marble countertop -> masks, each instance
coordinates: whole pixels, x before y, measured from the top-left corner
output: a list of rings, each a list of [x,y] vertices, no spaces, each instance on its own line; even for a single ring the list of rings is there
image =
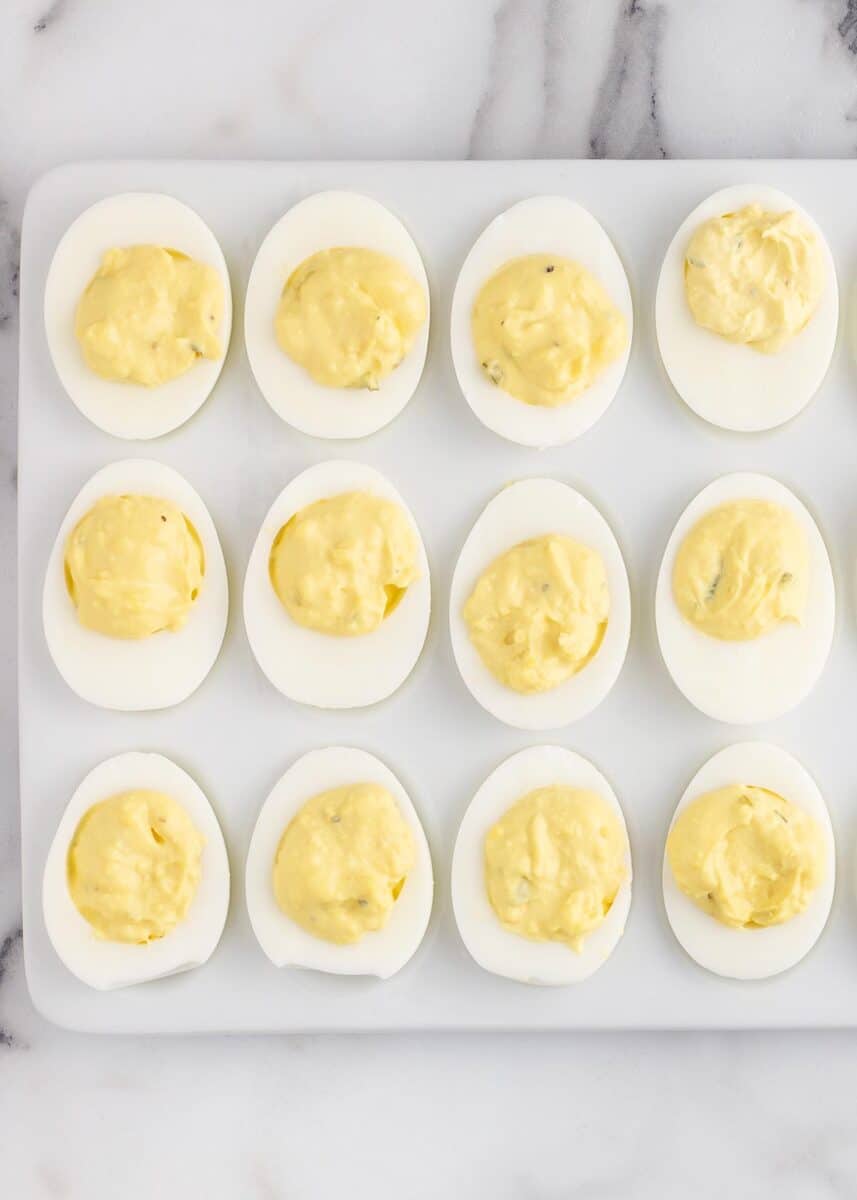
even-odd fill
[[[30,1006],[22,969],[16,767],[14,577],[0,570],[0,777],[4,782],[0,820],[0,1192],[12,1200],[190,1195],[267,1200],[336,1194],[518,1198],[767,1195],[804,1200],[853,1197],[857,1185],[857,1120],[852,1097],[857,1035],[769,1035],[107,1039],[68,1035],[45,1024]],[[7,0],[0,10],[0,562],[15,561],[17,238],[26,190],[44,169],[71,158],[135,156],[317,158],[852,156],[857,146],[857,4],[852,0],[439,0],[420,4],[391,0],[149,1]]]

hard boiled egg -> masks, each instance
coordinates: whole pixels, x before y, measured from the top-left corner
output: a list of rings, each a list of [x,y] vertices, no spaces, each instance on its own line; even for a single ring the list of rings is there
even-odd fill
[[[103,991],[149,981],[196,967],[207,961],[219,942],[226,919],[229,899],[229,865],[220,825],[207,798],[190,776],[172,761],[159,754],[133,752],[121,754],[102,762],[85,777],[67,804],[47,856],[43,882],[43,914],[49,938],[64,965],[85,984]],[[122,792],[147,789],[168,795],[182,807],[205,840],[199,884],[185,919],[162,939],[141,945],[108,941],[98,937],[71,899],[67,879],[67,860],[71,842],[83,816],[93,806]]]
[[[484,425],[511,442],[541,448],[565,444],[584,433],[604,414],[618,390],[626,370],[633,333],[633,309],[629,285],[622,262],[604,229],[586,209],[563,196],[539,196],[521,201],[494,219],[480,235],[461,267],[453,298],[450,333],[452,356],[459,384],[471,409]],[[481,369],[473,344],[471,317],[475,300],[486,281],[511,259],[544,253],[570,259],[585,268],[601,284],[626,321],[627,343],[624,353],[604,370],[591,386],[573,400],[553,409],[524,403],[490,382]]]
[[[229,276],[223,254],[213,233],[195,211],[171,196],[153,193],[126,193],[102,199],[79,216],[63,236],[55,252],[46,281],[44,312],[48,347],[60,381],[77,408],[94,424],[115,437],[144,440],[158,437],[182,425],[200,408],[211,392],[221,372],[231,331],[232,307]],[[106,250],[133,245],[156,245],[179,252],[214,268],[220,277],[224,294],[223,318],[218,333],[224,352],[219,360],[201,359],[189,370],[174,380],[152,389],[101,378],[88,368],[75,337],[75,311],[83,292],[98,269]]]
[[[386,980],[408,962],[421,943],[429,921],[433,895],[433,877],[430,853],[421,822],[405,789],[395,775],[371,753],[348,747],[329,747],[305,754],[287,770],[264,802],[251,838],[245,873],[246,898],[251,924],[262,949],[276,967],[293,966],[346,975],[373,975]],[[358,782],[379,784],[392,795],[414,838],[415,862],[383,928],[365,934],[360,941],[341,946],[313,936],[284,913],[276,902],[272,878],[276,852],[287,825],[309,799],[323,792]]]
[[[538,730],[555,729],[575,721],[592,711],[610,691],[622,668],[629,643],[631,620],[630,587],[620,548],[607,522],[595,507],[571,487],[552,479],[529,479],[510,484],[488,503],[467,537],[456,564],[450,592],[450,630],[453,652],[462,678],[476,700],[496,718],[520,729]],[[470,638],[462,610],[483,571],[500,555],[522,541],[551,533],[565,535],[599,553],[605,565],[610,605],[605,637],[593,658],[576,674],[551,690],[525,695],[502,684],[484,664]]]
[[[451,883],[454,914],[462,940],[475,961],[487,971],[526,983],[554,985],[577,983],[589,977],[607,960],[622,936],[630,909],[632,885],[632,861],[623,812],[615,793],[600,772],[585,758],[563,747],[537,746],[516,753],[495,769],[480,787],[466,811],[459,830],[453,855]],[[584,939],[580,953],[560,942],[536,942],[504,928],[490,904],[485,885],[485,838],[492,826],[523,796],[539,787],[566,786],[596,792],[617,815],[626,838],[625,877],[603,922]]]
[[[245,341],[251,368],[262,394],[279,417],[300,431],[321,438],[360,438],[375,432],[393,420],[405,407],[418,387],[426,357],[429,329],[429,313],[410,350],[392,373],[381,380],[378,390],[328,388],[316,382],[280,348],[275,337],[274,318],[286,280],[303,261],[322,249],[353,247],[381,252],[398,261],[424,290],[427,309],[429,304],[428,282],[420,253],[406,228],[388,209],[372,198],[352,192],[328,191],[310,196],[289,209],[265,237],[252,267],[245,302]]]
[[[43,622],[48,648],[60,674],[78,695],[98,707],[131,711],[165,708],[180,703],[196,690],[215,662],[225,634],[228,612],[228,584],[225,564],[216,529],[201,497],[178,472],[154,460],[132,459],[115,462],[97,472],[77,494],[62,521],[48,563],[43,592]],[[204,573],[201,589],[184,625],[174,632],[165,630],[135,641],[106,636],[80,624],[66,584],[64,562],[66,541],[71,531],[101,497],[136,493],[170,501],[183,512],[198,534],[203,551]]]
[[[766,475],[739,473],[721,477],[702,490],[682,513],[668,541],[657,580],[655,603],[656,625],[662,656],[673,680],[690,702],[706,715],[731,724],[746,724],[776,719],[799,704],[811,690],[823,670],[831,647],[835,616],[835,589],[830,561],[821,533],[809,512],[787,487]],[[684,619],[675,602],[672,581],[678,549],[695,524],[708,512],[726,503],[750,499],[768,500],[789,510],[799,522],[807,538],[809,591],[803,623],[784,622],[771,631],[748,641],[724,641],[701,632]]]
[[[701,203],[681,224],[665,255],[658,282],[655,307],[657,337],[663,363],[675,389],[690,408],[707,421],[727,429],[745,432],[772,429],[791,419],[809,403],[824,378],[832,356],[838,325],[838,289],[833,259],[825,237],[810,215],[786,194],[764,185],[740,185],[720,190]],[[806,327],[776,354],[768,354],[731,342],[696,324],[685,295],[685,255],[691,238],[702,223],[755,203],[770,212],[796,211],[815,233],[825,263],[825,284],[818,307]]]
[[[835,888],[835,849],[829,813],[819,789],[804,767],[794,757],[775,745],[759,742],[733,744],[713,756],[698,770],[678,804],[670,824],[671,830],[684,808],[711,791],[736,784],[763,788],[779,795],[812,817],[821,829],[826,847],[826,875],[805,910],[783,923],[759,928],[735,928],[722,923],[697,906],[677,885],[665,852],[663,866],[663,895],[668,920],[679,943],[697,963],[716,974],[742,980],[768,978],[796,965],[813,947],[826,925]]]
[[[427,635],[431,602],[429,567],[422,539],[413,516],[400,494],[384,476],[367,465],[334,459],[311,467],[294,478],[277,497],[264,519],[249,560],[244,585],[244,619],[250,645],[262,671],[279,691],[293,700],[323,708],[360,708],[385,699],[405,681],[417,662]],[[349,492],[365,492],[394,502],[406,516],[416,537],[419,578],[408,587],[400,602],[375,631],[356,637],[331,636],[300,625],[290,617],[273,588],[269,571],[270,550],[279,531],[296,513],[319,500]]]

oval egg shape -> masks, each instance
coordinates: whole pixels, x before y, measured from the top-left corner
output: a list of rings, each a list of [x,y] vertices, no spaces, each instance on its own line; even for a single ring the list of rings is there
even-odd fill
[[[181,972],[204,964],[217,947],[224,927],[229,903],[229,865],[222,833],[216,816],[206,796],[188,774],[169,759],[159,754],[130,752],[107,759],[87,774],[66,806],[45,862],[42,897],[44,920],[51,943],[66,967],[86,985],[101,990],[123,988]],[[142,946],[101,940],[75,906],[67,884],[67,854],[81,817],[94,805],[121,792],[139,789],[158,791],[173,797],[184,809],[205,840],[198,888],[185,919],[165,937]]]
[[[72,224],[58,244],[50,266],[45,289],[44,315],[49,352],[63,387],[82,414],[107,433],[123,439],[148,440],[170,432],[186,422],[205,402],[218,380],[228,348],[232,318],[231,286],[224,255],[213,233],[195,211],[171,196],[154,193],[126,193],[105,198],[84,211]],[[224,289],[224,310],[219,335],[224,352],[218,360],[202,359],[180,376],[154,389],[101,378],[88,367],[75,338],[75,313],[79,299],[101,263],[103,253],[110,248],[145,244],[177,250],[216,269]]]
[[[429,847],[419,818],[405,789],[392,771],[370,753],[350,747],[330,747],[305,753],[283,775],[264,802],[252,834],[245,871],[246,900],[252,928],[266,956],[278,967],[290,966],[343,975],[371,975],[385,980],[404,967],[420,946],[430,920],[433,895],[433,874]],[[416,855],[414,869],[409,873],[384,928],[365,934],[359,942],[341,945],[312,936],[279,908],[274,893],[272,875],[276,853],[285,828],[306,802],[318,793],[357,782],[376,783],[391,793],[413,836]]]
[[[662,657],[677,687],[695,707],[708,716],[730,724],[740,725],[774,720],[797,706],[810,692],[824,669],[831,647],[835,621],[835,590],[831,566],[824,540],[811,514],[786,486],[765,475],[738,473],[718,478],[699,493],[682,513],[669,539],[658,575],[655,602],[656,625]],[[794,514],[806,533],[809,553],[809,590],[804,624],[782,622],[777,628],[751,641],[727,642],[704,634],[685,620],[674,601],[672,580],[678,549],[694,525],[709,511],[733,500],[758,499],[774,502]]]
[[[704,968],[721,976],[742,980],[769,978],[794,966],[812,949],[827,923],[835,887],[835,849],[829,813],[819,789],[804,767],[781,747],[759,741],[733,744],[711,757],[694,776],[675,809],[669,828],[688,805],[708,792],[737,783],[772,790],[809,814],[821,827],[826,846],[828,869],[824,880],[814,894],[807,909],[782,924],[753,929],[735,928],[725,925],[695,905],[677,886],[665,852],[663,862],[663,894],[667,918],[677,939],[688,955]]]
[[[391,422],[407,405],[419,384],[427,353],[430,318],[430,297],[427,277],[420,253],[401,221],[379,202],[367,196],[347,191],[326,191],[312,195],[292,206],[263,239],[252,268],[246,293],[244,325],[248,360],[260,391],[274,412],[290,426],[311,436],[329,439],[353,439],[368,436]],[[275,337],[274,318],[286,280],[303,261],[320,250],[348,246],[380,252],[398,260],[425,292],[427,316],[408,354],[375,391],[353,388],[328,388],[318,383],[280,348]]]
[[[159,709],[179,704],[196,690],[210,671],[220,652],[228,617],[228,579],[216,528],[201,497],[177,471],[151,459],[130,459],[111,463],[92,476],[74,499],[61,524],[48,563],[43,592],[43,622],[48,648],[60,674],[76,694],[98,707],[128,711]],[[101,497],[134,492],[171,501],[185,514],[195,528],[203,549],[205,570],[202,587],[184,625],[174,632],[163,631],[137,641],[108,637],[80,625],[65,582],[64,559],[66,540],[75,526]]]
[[[630,908],[632,888],[632,861],[624,815],[616,795],[602,774],[582,756],[558,746],[535,746],[516,753],[496,768],[479,788],[466,811],[457,836],[452,861],[451,889],[454,914],[461,938],[473,959],[486,971],[525,983],[560,986],[584,981],[605,963],[623,934]],[[586,937],[579,953],[560,942],[536,942],[504,928],[491,906],[485,887],[484,839],[493,825],[523,796],[536,788],[562,785],[595,791],[615,812],[626,835],[626,876],[604,921]]]
[[[593,710],[608,694],[623,667],[630,637],[631,619],[630,589],[622,553],[610,527],[595,506],[568,485],[551,479],[531,479],[509,484],[491,500],[476,521],[461,550],[451,583],[449,616],[452,647],[461,677],[475,699],[490,713],[510,726],[531,730],[556,729],[577,720]],[[598,552],[605,564],[610,600],[610,611],[605,636],[594,658],[580,671],[552,690],[531,694],[521,694],[499,682],[482,661],[470,638],[463,614],[464,605],[483,571],[501,554],[522,541],[551,533],[564,534]]]
[[[831,360],[837,334],[839,303],[835,265],[824,235],[810,215],[783,192],[764,185],[743,184],[719,190],[696,207],[682,223],[667,250],[659,276],[655,304],[656,330],[661,357],[669,378],[681,398],[699,416],[710,423],[732,431],[752,432],[772,429],[792,419],[809,403],[824,379]],[[685,295],[684,262],[687,247],[698,226],[709,220],[754,203],[769,212],[797,211],[817,236],[825,265],[825,284],[818,307],[806,327],[776,354],[761,353],[745,345],[738,345],[696,324]]]
[[[450,331],[452,357],[457,377],[465,399],[482,424],[505,439],[525,446],[543,448],[565,444],[585,433],[606,411],[623,381],[633,338],[633,306],[626,273],[612,242],[597,220],[582,206],[562,196],[537,196],[519,202],[493,220],[478,237],[460,270],[453,297]],[[561,407],[549,408],[524,403],[490,382],[479,367],[471,330],[471,316],[476,299],[485,282],[506,263],[514,258],[541,253],[553,254],[578,262],[601,283],[625,319],[627,330],[626,350],[585,391]]]
[[[294,478],[278,496],[265,517],[250,556],[244,583],[244,620],[250,644],[258,664],[275,688],[288,698],[312,706],[331,709],[363,707],[385,699],[402,685],[417,663],[427,635],[431,604],[429,566],[422,538],[414,518],[403,498],[388,480],[373,468],[356,462],[332,460],[311,467]],[[420,577],[408,587],[399,604],[375,631],[355,638],[331,636],[298,625],[285,610],[272,586],[269,571],[270,549],[280,529],[298,512],[318,500],[351,491],[363,491],[392,501],[405,513],[416,537]]]

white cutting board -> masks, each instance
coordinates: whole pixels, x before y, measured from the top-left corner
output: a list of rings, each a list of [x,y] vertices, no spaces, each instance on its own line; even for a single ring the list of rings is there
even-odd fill
[[[393,1029],[529,1029],[857,1026],[857,916],[852,875],[857,814],[857,621],[853,597],[857,537],[857,375],[851,344],[857,260],[857,162],[559,162],[395,164],[126,162],[69,165],[47,175],[33,189],[26,210],[22,243],[19,438],[20,699],[23,890],[26,971],[34,1003],[51,1021],[74,1029],[113,1032]],[[50,662],[42,630],[40,597],[46,561],[59,523],[82,482],[103,463],[137,453],[159,458],[182,471],[205,499],[221,536],[232,585],[230,623],[222,655],[198,693],[178,708],[150,715],[100,712],[72,695]],[[267,683],[250,654],[240,614],[241,581],[256,531],[273,497],[300,469],[334,455],[363,459],[386,473],[407,499],[421,527],[432,567],[433,617],[426,649],[411,679],[392,699],[366,712],[324,713],[290,704]],[[273,222],[296,200],[330,186],[367,192],[392,208],[410,229],[424,257],[432,293],[431,345],[422,384],[406,411],[387,429],[360,443],[326,443],[299,435],[273,415],[251,378],[242,343],[242,299],[255,250]],[[43,287],[53,250],[69,223],[95,199],[124,190],[165,190],[197,209],[219,238],[231,272],[236,313],[227,364],[212,397],[186,427],[143,446],[114,440],[90,425],[66,398],[49,360],[42,318]],[[626,665],[611,695],[593,714],[567,730],[541,738],[505,728],[481,709],[467,692],[452,661],[445,610],[456,553],[484,503],[509,480],[539,473],[570,482],[594,502],[610,522],[626,556],[633,594],[633,631]],[[784,189],[812,213],[828,236],[841,284],[842,327],[831,370],[816,400],[791,425],[767,435],[732,435],[702,424],[675,396],[660,363],[653,328],[654,289],[663,252],[682,218],[709,192],[732,183],[759,181]],[[517,199],[546,192],[565,194],[589,208],[611,235],[628,272],[635,303],[635,338],[627,378],[607,414],[588,434],[567,447],[538,453],[506,443],[479,425],[458,390],[449,355],[448,320],[457,269],[484,224]],[[654,631],[653,594],[660,557],[675,519],[691,497],[716,475],[740,469],[769,472],[794,489],[816,515],[831,554],[838,592],[837,630],[830,662],[817,688],[798,710],[772,725],[735,730],[704,718],[675,690],[660,659]],[[436,900],[428,935],[411,963],[391,981],[348,979],[272,967],[252,936],[244,904],[242,866],[259,805],[283,770],[308,748],[350,743],[373,751],[399,775],[421,813],[435,862]],[[232,901],[223,941],[207,965],[180,976],[112,993],[93,992],[65,971],[47,939],[40,904],[42,866],[63,807],[82,776],[102,758],[130,749],[162,751],[184,766],[206,791],[221,821],[232,865]],[[635,860],[634,898],[625,936],[603,969],[578,987],[543,990],[491,976],[472,963],[457,935],[449,898],[449,863],[460,816],[479,783],[509,753],[540,741],[554,741],[587,755],[610,780],[624,806]],[[838,886],[829,925],[813,952],[792,972],[764,983],[737,983],[710,976],[685,956],[666,925],[660,883],[663,838],[674,806],[699,765],[718,748],[748,737],[770,738],[794,753],[817,780],[830,808],[838,849]]]

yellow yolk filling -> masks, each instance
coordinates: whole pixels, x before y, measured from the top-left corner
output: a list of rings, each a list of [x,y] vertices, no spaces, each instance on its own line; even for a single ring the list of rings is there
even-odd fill
[[[285,286],[275,318],[275,335],[280,348],[318,383],[333,388],[355,387],[376,390],[408,354],[427,315],[427,302],[423,289],[395,259],[373,250],[354,248],[332,248],[315,253],[294,269]]]
[[[310,934],[338,945],[359,942],[366,933],[383,929],[416,859],[413,836],[392,795],[379,784],[359,783],[335,788],[310,798],[288,825],[279,844],[273,867],[273,890],[280,909]]]
[[[733,342],[745,344],[764,353],[777,353],[806,326],[817,308],[824,285],[824,263],[818,239],[805,220],[796,212],[769,212],[756,203],[707,221],[696,230],[685,255],[685,287],[688,304],[697,324]]]
[[[826,873],[825,848],[821,828],[811,816],[776,793],[756,786],[745,787],[735,784],[702,795],[681,812],[667,839],[667,857],[677,885],[698,907],[722,923],[737,928],[764,927],[783,923],[805,910]]]
[[[64,564],[66,585],[81,625],[101,634],[121,639],[141,639],[163,630],[176,631],[184,625],[203,585],[204,557],[198,534],[184,514],[168,500],[140,495],[103,496],[74,527],[66,542]]]
[[[610,910],[626,874],[625,857],[626,839],[621,822],[603,798],[591,791],[564,786],[536,788],[516,802],[489,831],[485,840],[485,885],[491,906],[504,928],[535,941],[561,941],[579,953],[587,936],[598,927]]]
[[[99,268],[80,298],[75,317],[75,334],[88,367],[104,379],[155,387],[177,378],[203,358],[218,359],[224,353],[218,335],[224,312],[224,287],[215,268],[192,259],[175,250],[153,245],[137,245],[106,250]]]
[[[609,612],[609,593],[604,562],[598,553],[564,535],[550,534],[520,543],[501,555],[483,572],[462,610],[469,635],[483,663],[502,684],[521,693],[542,692],[556,687],[585,667],[598,652],[606,630]]]
[[[801,622],[805,613],[809,582],[809,559],[806,535],[796,517],[788,510],[771,502],[756,499],[732,502],[713,509],[696,523],[679,548],[673,572],[673,595],[683,617],[703,633],[722,640],[739,641],[750,640],[770,632],[782,622]]]
[[[628,339],[626,321],[597,279],[578,263],[559,257],[540,254],[514,259],[504,265],[482,287],[473,306],[471,322],[474,347],[482,371],[490,381],[515,398],[530,405],[553,407],[567,404],[587,388],[624,352]]]
[[[80,820],[70,845],[67,858],[67,882],[72,901],[99,938],[113,942],[145,944],[166,936],[186,917],[199,885],[204,840],[181,805],[168,796],[148,789],[120,793],[92,806]]]
[[[297,512],[278,532],[269,555],[269,573],[274,591],[292,619],[306,628],[334,636],[358,636],[373,632],[398,604],[408,587],[419,578],[417,537],[402,508],[391,501],[362,492],[351,492],[320,500]]]

